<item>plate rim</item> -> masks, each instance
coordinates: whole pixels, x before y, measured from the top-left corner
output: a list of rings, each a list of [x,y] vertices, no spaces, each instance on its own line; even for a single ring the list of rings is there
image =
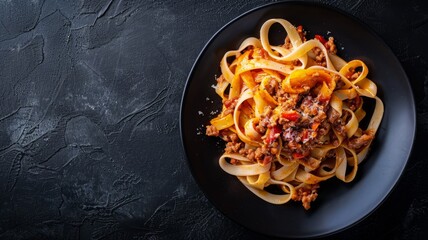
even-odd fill
[[[186,80],[180,102],[179,119],[179,128],[182,147],[186,163],[192,175],[192,177],[205,197],[215,208],[219,212],[233,222],[253,232],[267,236],[278,237],[306,238],[327,237],[342,232],[355,226],[363,221],[376,211],[388,198],[394,190],[401,179],[414,150],[414,143],[416,138],[417,124],[416,108],[413,90],[408,76],[401,63],[394,52],[379,34],[370,26],[355,16],[339,8],[319,2],[293,1],[274,2],[260,5],[250,9],[242,13],[228,21],[213,34],[206,42],[200,51],[193,63]],[[404,77],[403,80],[404,84],[408,86],[409,92],[409,97],[411,108],[409,111],[412,125],[411,128],[411,134],[410,148],[406,149],[405,154],[406,158],[402,160],[403,165],[393,183],[382,196],[379,202],[376,202],[372,208],[361,217],[351,224],[320,233],[316,234],[310,234],[295,236],[282,236],[272,235],[268,233],[249,228],[227,214],[211,199],[207,195],[206,191],[197,180],[195,176],[194,169],[191,165],[191,163],[185,142],[185,134],[183,128],[183,118],[184,102],[190,86],[196,67],[207,50],[214,40],[226,29],[231,25],[240,19],[252,13],[265,8],[272,7],[276,5],[297,5],[318,7],[339,13],[344,17],[350,19],[358,24],[377,39],[393,56],[393,61],[400,66],[399,70]]]

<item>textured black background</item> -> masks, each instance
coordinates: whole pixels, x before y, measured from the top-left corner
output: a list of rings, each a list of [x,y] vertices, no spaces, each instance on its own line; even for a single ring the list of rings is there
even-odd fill
[[[67,0],[25,1],[2,0],[0,6],[0,239],[269,239],[236,224],[221,214],[208,202],[195,183],[188,169],[181,144],[178,122],[181,98],[187,76],[199,52],[214,33],[227,22],[247,11],[271,1],[183,1]],[[345,11],[356,17],[376,31],[398,57],[411,81],[417,109],[418,128],[413,154],[399,183],[384,204],[366,219],[353,227],[331,237],[339,239],[422,239],[428,235],[428,164],[426,142],[428,135],[428,21],[428,5],[422,0],[396,1],[363,0],[354,2],[336,1],[316,1]]]

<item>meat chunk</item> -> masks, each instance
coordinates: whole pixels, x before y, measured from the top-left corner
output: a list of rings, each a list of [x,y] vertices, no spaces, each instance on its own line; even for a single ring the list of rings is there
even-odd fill
[[[296,194],[293,195],[292,198],[295,201],[301,201],[303,206],[306,210],[310,209],[311,202],[315,201],[318,195],[317,191],[319,187],[319,184],[315,184],[311,185],[307,185],[307,186],[296,189]]]
[[[221,131],[222,139],[228,143],[226,143],[225,152],[228,153],[236,153],[240,152],[244,145],[240,140],[237,135],[238,134],[228,131]]]
[[[217,136],[215,137],[219,136],[219,132],[217,128],[216,127],[212,125],[208,125],[206,128],[206,135],[209,136]]]
[[[306,40],[306,30],[305,32],[303,28],[300,24],[300,26],[296,27],[296,29],[298,33],[300,38],[301,38],[302,42],[305,42]],[[291,49],[292,47],[291,41],[289,37],[290,36],[286,36],[283,47],[287,49]]]
[[[225,116],[229,114],[233,113],[235,107],[237,102],[237,98],[232,98],[234,99],[228,99],[223,101],[223,103],[226,108],[223,113],[224,117]]]
[[[349,109],[352,109],[350,110],[354,111],[359,108],[362,102],[362,100],[360,96],[358,96],[352,99],[347,99],[345,102]]]
[[[314,60],[316,65],[323,66],[325,67],[327,64],[326,65],[326,60],[324,54],[324,53],[320,48],[316,47],[312,49],[312,50],[315,55],[315,59]]]
[[[250,161],[254,161],[255,157],[255,153],[254,149],[250,148],[242,148],[239,150],[239,154],[240,154],[245,157],[247,157]]]
[[[240,150],[242,146],[242,143],[240,142],[228,142],[226,145],[225,152],[228,153],[238,153]]]
[[[276,93],[279,87],[279,84],[277,80],[273,78],[271,78],[268,85],[266,85],[266,89],[270,95],[275,96]]]
[[[327,51],[333,54],[336,54],[337,52],[337,48],[334,42],[334,38],[333,37],[329,37],[327,42],[323,45],[326,47]]]

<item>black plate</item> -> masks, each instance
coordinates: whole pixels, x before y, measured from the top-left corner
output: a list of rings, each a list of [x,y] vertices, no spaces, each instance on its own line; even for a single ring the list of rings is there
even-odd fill
[[[263,6],[250,11],[233,20],[216,33],[201,52],[189,75],[182,100],[180,124],[183,144],[188,160],[188,164],[195,179],[206,196],[222,213],[245,227],[264,234],[281,237],[312,237],[326,235],[345,229],[366,217],[380,205],[394,187],[403,171],[410,154],[415,134],[415,109],[413,97],[409,82],[398,60],[384,42],[372,31],[351,16],[337,10],[318,5],[292,2],[286,2]],[[224,143],[217,139],[205,136],[205,127],[213,116],[212,113],[221,108],[221,104],[212,87],[215,83],[215,76],[220,75],[219,62],[225,52],[237,48],[244,39],[250,36],[258,37],[261,25],[270,18],[283,18],[295,25],[303,25],[310,35],[331,33],[337,41],[339,50],[338,54],[347,60],[358,58],[363,60],[369,67],[369,77],[378,84],[378,93],[385,105],[384,117],[369,156],[360,166],[356,178],[352,183],[346,184],[337,179],[332,179],[321,184],[318,198],[309,211],[305,211],[299,202],[282,205],[274,205],[264,202],[249,191],[234,177],[222,171],[218,164],[218,159],[224,147]],[[272,34],[283,38],[283,33],[274,29]]]

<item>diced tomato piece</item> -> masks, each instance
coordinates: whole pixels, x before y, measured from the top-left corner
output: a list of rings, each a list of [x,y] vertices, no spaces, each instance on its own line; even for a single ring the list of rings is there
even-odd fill
[[[290,155],[295,159],[301,159],[306,157],[309,156],[309,150],[308,152],[298,153],[300,152],[295,152],[292,154]]]
[[[294,111],[287,111],[289,112],[284,112],[281,114],[283,118],[285,118],[291,121],[296,121],[300,118],[300,114],[298,112]]]
[[[304,154],[295,152],[295,153],[292,154],[292,157],[295,159],[300,159],[305,157],[305,155]]]
[[[269,144],[273,143],[279,136],[279,135],[281,132],[282,131],[280,127],[276,125],[276,126],[273,127],[269,129],[268,134],[266,138],[266,143]]]
[[[321,103],[326,103],[330,101],[331,97],[332,96],[325,96],[321,95],[319,96],[318,97],[318,101]]]
[[[319,127],[320,123],[319,122],[315,122],[311,124],[311,129],[314,131]]]
[[[323,45],[328,42],[327,41],[323,36],[317,34],[315,35],[315,39],[316,39],[322,43]]]

